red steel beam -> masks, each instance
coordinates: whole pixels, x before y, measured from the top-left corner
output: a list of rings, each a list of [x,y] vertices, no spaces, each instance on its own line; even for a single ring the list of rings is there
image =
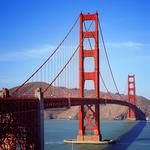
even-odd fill
[[[136,96],[135,89],[136,91],[135,86],[135,75],[128,75],[128,98],[129,102],[135,105],[136,105]],[[135,120],[136,119],[135,114],[131,108],[129,108],[128,113],[128,119],[133,120]]]

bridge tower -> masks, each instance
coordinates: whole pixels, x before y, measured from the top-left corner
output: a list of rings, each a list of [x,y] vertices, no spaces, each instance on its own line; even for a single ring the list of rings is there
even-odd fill
[[[97,100],[99,97],[99,48],[98,29],[98,13],[92,14],[82,14],[81,12],[80,17],[80,41],[79,60],[79,97],[83,98],[84,96],[84,85],[86,80],[92,80],[94,83],[94,95]],[[100,118],[99,109],[99,105],[97,104],[95,105],[88,105],[80,106],[79,113],[79,128],[78,132],[77,141],[99,141],[101,140],[100,125],[100,121],[99,116]],[[92,72],[85,72],[84,65],[84,60],[86,57],[90,57],[94,58],[94,71]],[[93,22],[95,26],[94,31],[84,31],[83,29],[83,25],[84,21],[93,21]],[[84,40],[87,38],[93,38],[95,43],[94,44],[94,49],[90,50],[89,49],[85,49]],[[87,133],[91,132],[90,133],[90,134]]]
[[[136,97],[135,90],[136,92],[135,83],[135,75],[128,75],[128,98],[129,102],[135,105],[136,105]],[[131,120],[136,120],[136,118],[135,114],[131,108],[129,108],[128,111],[128,119]]]

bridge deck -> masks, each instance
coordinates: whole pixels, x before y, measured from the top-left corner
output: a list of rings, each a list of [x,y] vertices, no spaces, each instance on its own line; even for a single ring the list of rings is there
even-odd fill
[[[44,109],[56,108],[60,108],[67,107],[83,105],[92,104],[114,104],[119,105],[126,106],[130,108],[137,114],[136,117],[138,119],[146,120],[145,119],[145,114],[135,105],[127,101],[113,99],[95,98],[83,98],[73,97],[67,98],[51,97],[49,98],[44,98]],[[25,105],[29,103],[31,104],[29,106],[28,104],[28,109],[34,108],[35,104],[38,100],[38,98],[32,97],[20,97],[22,98],[16,97],[9,97],[7,98],[0,98],[0,112],[9,112],[20,111],[24,111],[25,109]]]
[[[2,127],[0,132],[1,134],[0,141],[0,145],[7,145],[7,139],[10,139],[10,136],[20,135],[21,136],[16,139],[16,144],[18,141],[23,145],[21,146],[26,145],[25,147],[36,147],[36,149],[39,149],[40,137],[40,124],[36,123],[39,122],[39,118],[38,114],[40,113],[39,100],[38,98],[30,97],[19,98],[13,97],[10,97],[6,98],[0,98],[0,126]],[[54,98],[50,97],[52,98],[44,98],[44,109],[57,108],[76,106],[88,104],[114,104],[126,106],[130,107],[135,113],[137,118],[138,119],[145,120],[145,115],[139,108],[132,104],[126,101],[98,98],[100,99],[92,98],[58,98]],[[31,138],[35,136],[35,139]],[[28,137],[28,139],[25,138]],[[11,128],[11,133],[10,131]],[[11,134],[8,133],[10,132]],[[13,136],[12,139],[14,138]]]

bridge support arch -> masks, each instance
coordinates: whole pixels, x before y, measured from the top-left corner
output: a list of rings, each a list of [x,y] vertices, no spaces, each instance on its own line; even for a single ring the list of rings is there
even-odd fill
[[[135,85],[135,75],[128,75],[128,98],[129,102],[135,105],[136,105],[136,93],[135,90],[136,92]],[[136,116],[134,111],[130,108],[128,110],[128,119],[131,120],[136,120]]]

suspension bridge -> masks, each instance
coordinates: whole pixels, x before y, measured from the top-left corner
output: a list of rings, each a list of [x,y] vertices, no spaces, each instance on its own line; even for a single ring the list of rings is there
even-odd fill
[[[104,40],[103,34],[100,22],[98,17],[98,13],[92,14],[81,14],[75,21],[70,29],[64,38],[48,57],[45,62],[40,65],[41,66],[19,86],[9,90],[5,88],[0,92],[0,149],[15,149],[19,148],[24,150],[33,149],[44,149],[44,126],[43,128],[44,120],[44,109],[57,108],[62,108],[64,107],[69,108],[73,106],[79,106],[79,126],[77,136],[77,143],[94,143],[103,141],[103,137],[101,133],[100,122],[100,104],[112,104],[128,107],[128,119],[133,120],[139,119],[144,120],[146,115],[136,106],[135,75],[128,75],[128,96],[122,96],[119,92],[110,63]],[[90,95],[87,89],[92,89]],[[117,93],[117,98],[113,93]],[[101,93],[105,93],[106,97]]]

